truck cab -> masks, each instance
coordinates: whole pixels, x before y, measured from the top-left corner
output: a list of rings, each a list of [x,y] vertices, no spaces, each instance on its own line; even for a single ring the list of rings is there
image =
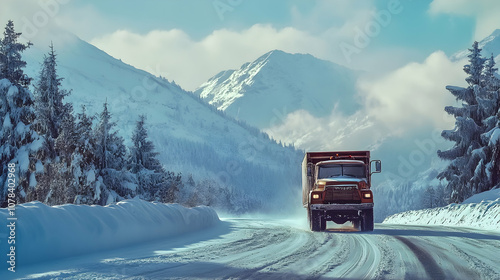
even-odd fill
[[[331,221],[340,224],[350,221],[362,231],[373,231],[373,194],[371,190],[371,174],[380,172],[381,166],[379,161],[370,161],[370,151],[356,151],[354,152],[329,152],[307,153],[303,162],[303,203],[308,212],[308,217],[311,230],[316,231],[326,230],[326,221]],[[375,167],[372,172],[371,168],[373,162]]]

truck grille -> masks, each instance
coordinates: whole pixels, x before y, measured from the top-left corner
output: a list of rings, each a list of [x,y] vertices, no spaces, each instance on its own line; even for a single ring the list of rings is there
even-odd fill
[[[325,203],[361,203],[361,199],[358,190],[357,185],[336,185],[332,186],[326,186],[325,195]]]

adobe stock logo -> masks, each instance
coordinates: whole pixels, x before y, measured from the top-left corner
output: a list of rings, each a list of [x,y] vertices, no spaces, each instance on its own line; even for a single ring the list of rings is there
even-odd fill
[[[21,19],[22,21],[22,27],[21,31],[23,37],[29,40],[33,38],[37,35],[39,31],[48,25],[53,18],[57,16],[60,11],[60,6],[69,2],[69,0],[39,0],[38,3],[39,9],[29,18],[25,16]]]
[[[389,0],[387,4],[387,8],[383,10],[377,12],[372,19],[365,24],[363,28],[357,27],[354,28],[354,35],[352,43],[345,42],[341,42],[339,46],[348,64],[352,62],[352,55],[361,53],[362,50],[366,48],[370,45],[372,39],[378,36],[383,28],[387,27],[391,22],[393,18],[393,15],[397,15],[403,11],[403,7],[399,0]]]
[[[234,8],[242,4],[243,0],[216,0],[212,2],[212,4],[220,20],[220,21],[224,21],[224,15],[226,12],[230,12],[234,11]]]

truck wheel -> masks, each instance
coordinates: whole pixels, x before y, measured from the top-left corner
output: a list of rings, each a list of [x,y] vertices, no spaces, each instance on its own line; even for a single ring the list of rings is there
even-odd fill
[[[361,231],[373,231],[374,227],[373,214],[373,209],[368,209],[370,210],[364,210],[362,214],[361,227]]]
[[[322,220],[321,213],[318,211],[309,210],[308,212],[310,227],[311,231],[320,231],[321,229],[322,223],[321,225]]]
[[[358,229],[359,229],[360,225],[360,220],[354,220],[353,222],[352,220],[353,228]]]

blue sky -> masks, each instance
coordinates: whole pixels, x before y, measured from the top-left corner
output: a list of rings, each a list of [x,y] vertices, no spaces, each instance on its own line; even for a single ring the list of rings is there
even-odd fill
[[[10,18],[23,28],[26,22],[32,23],[47,15],[47,23],[41,24],[40,29],[56,26],[66,29],[125,62],[175,81],[187,89],[192,90],[220,71],[237,67],[273,49],[281,49],[288,52],[310,53],[319,58],[328,60],[354,69],[387,74],[411,62],[422,62],[435,51],[441,50],[448,56],[471,45],[474,39],[482,39],[499,27],[500,0],[359,0],[355,1],[339,0],[172,0],[163,1],[153,0],[138,1],[124,0],[88,1],[66,0],[45,0],[41,1],[23,0],[6,0],[0,12],[0,21],[6,22]],[[360,31],[367,41],[359,45]],[[380,21],[380,14],[389,15]]]
[[[107,0],[109,1],[84,1],[71,3],[73,9],[93,9],[109,20],[109,26],[85,35],[90,37],[100,35],[105,31],[109,32],[115,29],[126,29],[134,32],[143,33],[159,29],[182,29],[194,39],[201,39],[209,35],[215,30],[225,28],[236,30],[246,29],[256,24],[268,23],[278,28],[291,26],[313,32],[319,31],[296,23],[291,11],[294,7],[304,14],[310,13],[318,1],[280,0],[269,1],[263,0],[221,0],[157,1],[153,0],[133,1]],[[376,46],[393,45],[421,48],[425,50],[433,50],[440,49],[448,53],[455,52],[471,42],[474,34],[475,20],[473,16],[442,14],[433,15],[428,13],[431,0],[412,1],[408,0],[399,0],[404,12],[395,16],[393,20],[374,42]],[[326,29],[333,25],[342,23],[332,17],[328,20],[318,19],[323,24],[322,29]],[[379,10],[387,9],[388,1],[363,1],[372,2],[374,7]]]

